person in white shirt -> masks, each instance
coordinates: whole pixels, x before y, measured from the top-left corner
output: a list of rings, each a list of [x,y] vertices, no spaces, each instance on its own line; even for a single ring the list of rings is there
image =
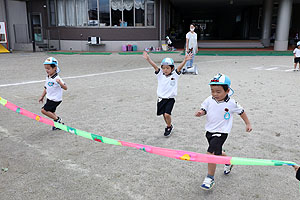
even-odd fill
[[[67,90],[67,86],[59,76],[58,74],[60,70],[58,66],[58,62],[55,58],[51,57],[50,57],[45,60],[44,65],[45,70],[48,75],[46,78],[46,82],[44,88],[44,90],[39,100],[39,102],[43,102],[45,95],[47,99],[45,105],[42,107],[41,112],[45,115],[52,119],[56,122],[61,123],[61,118],[57,116],[55,112],[57,107],[62,101],[62,89]],[[52,126],[52,130],[56,130],[59,128],[53,127]]]
[[[175,70],[174,62],[172,58],[164,58],[161,63],[161,67],[157,66],[150,58],[147,52],[144,51],[143,56],[151,65],[154,69],[157,77],[158,82],[157,93],[158,98],[157,103],[157,115],[163,115],[165,122],[167,126],[165,129],[164,136],[169,137],[173,128],[171,121],[171,113],[175,102],[175,98],[177,94],[177,88],[178,80],[181,74],[181,70],[187,61],[191,59],[192,54],[186,55],[184,59],[180,65]]]
[[[198,117],[206,115],[206,123],[205,127],[206,131],[206,137],[208,141],[209,145],[207,152],[207,154],[218,155],[223,156],[227,156],[223,150],[222,152],[222,147],[227,138],[227,137],[231,130],[232,126],[233,118],[233,114],[235,113],[239,114],[245,123],[247,132],[251,132],[252,128],[249,120],[244,110],[235,100],[229,97],[233,94],[233,90],[230,87],[231,82],[228,76],[219,73],[211,80],[209,84],[211,88],[211,94],[201,105],[201,109],[194,115]],[[216,164],[210,163],[208,165],[208,173],[204,180],[203,185],[202,183],[201,188],[205,190],[209,190],[213,187],[215,183],[214,178],[216,168]],[[224,165],[224,174],[229,174],[232,168],[232,165]],[[231,92],[231,95],[228,94]]]
[[[195,31],[195,26],[194,24],[190,24],[190,30],[186,35],[186,54],[192,53],[193,55],[191,60],[187,61],[187,62],[184,69],[183,68],[183,73],[187,72],[187,69],[193,67],[194,59],[195,56],[198,52],[197,34]]]
[[[295,48],[293,52],[294,56],[294,71],[296,71],[297,66],[297,62],[299,66],[297,71],[299,71],[300,69],[300,43],[297,43],[297,48]]]

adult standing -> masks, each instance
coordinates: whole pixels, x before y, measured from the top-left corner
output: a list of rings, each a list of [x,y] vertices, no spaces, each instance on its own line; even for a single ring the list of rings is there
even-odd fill
[[[193,54],[193,56],[191,60],[187,61],[187,62],[184,69],[183,68],[183,73],[187,72],[188,70],[188,68],[192,68],[193,66],[194,58],[196,53],[197,55],[198,51],[197,34],[195,31],[195,26],[194,24],[190,24],[190,30],[186,35],[186,54],[189,54],[191,51]]]

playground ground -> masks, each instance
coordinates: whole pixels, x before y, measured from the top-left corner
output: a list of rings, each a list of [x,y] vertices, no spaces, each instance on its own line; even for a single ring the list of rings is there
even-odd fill
[[[199,75],[182,75],[179,81],[178,94],[173,112],[174,134],[169,138],[164,138],[163,134],[165,126],[162,118],[156,116],[156,93],[157,81],[152,68],[140,55],[121,55],[114,53],[107,55],[74,55],[18,52],[10,54],[0,54],[0,96],[17,105],[34,113],[41,114],[38,100],[42,92],[46,74],[42,63],[49,55],[58,58],[61,70],[60,75],[69,87],[64,93],[63,103],[57,108],[57,113],[63,120],[69,126],[114,139],[166,148],[177,149],[205,153],[207,148],[207,142],[204,134],[205,117],[199,118],[194,117],[195,112],[206,97],[210,95],[209,81],[215,74],[220,72],[230,76],[235,93],[232,97],[243,106],[252,124],[253,130],[250,134],[246,132],[243,122],[238,115],[235,116],[233,128],[224,146],[229,156],[293,161],[300,164],[299,143],[300,138],[299,125],[299,98],[300,72],[292,72],[293,56],[196,56],[195,61],[199,69]],[[216,199],[295,199],[299,198],[299,183],[295,178],[295,171],[290,166],[235,166],[229,176],[223,175],[223,166],[218,165],[215,177],[216,185],[211,191],[204,191],[200,187],[207,172],[207,164],[183,161],[147,153],[126,147],[103,144],[61,131],[51,131],[51,127],[19,115],[0,105],[0,169],[0,200],[59,199],[117,199],[147,200]],[[158,65],[164,57],[172,57],[178,65],[184,57],[179,53],[171,54],[149,54]]]

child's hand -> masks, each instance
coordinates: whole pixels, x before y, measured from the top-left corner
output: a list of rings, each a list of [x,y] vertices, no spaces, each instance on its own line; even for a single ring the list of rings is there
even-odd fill
[[[151,59],[150,58],[147,52],[145,50],[143,53],[143,57],[147,60]]]
[[[39,103],[43,103],[43,101],[44,97],[40,97],[39,99]]]
[[[196,112],[195,115],[197,117],[199,117],[205,115],[205,111],[204,110],[200,110]]]
[[[185,61],[191,60],[193,55],[193,53],[190,53],[185,56]]]
[[[252,130],[251,124],[247,124],[246,127],[246,132],[251,132]]]

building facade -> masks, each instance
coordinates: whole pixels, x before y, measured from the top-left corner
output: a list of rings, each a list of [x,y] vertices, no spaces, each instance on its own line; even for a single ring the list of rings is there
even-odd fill
[[[175,44],[182,48],[185,40],[185,35],[189,28],[189,24],[194,23],[197,27],[198,39],[202,41],[241,40],[253,40],[258,41],[265,47],[274,46],[274,50],[286,50],[289,45],[293,45],[297,39],[300,30],[299,15],[296,11],[300,6],[300,0],[203,0],[86,0],[0,0],[0,22],[6,22],[8,34],[9,49],[16,50],[35,50],[50,49],[80,51],[121,51],[122,45],[132,44],[137,46],[140,51],[150,46],[157,47],[164,43],[167,35],[171,37]],[[88,45],[88,37],[99,37],[102,45]]]

